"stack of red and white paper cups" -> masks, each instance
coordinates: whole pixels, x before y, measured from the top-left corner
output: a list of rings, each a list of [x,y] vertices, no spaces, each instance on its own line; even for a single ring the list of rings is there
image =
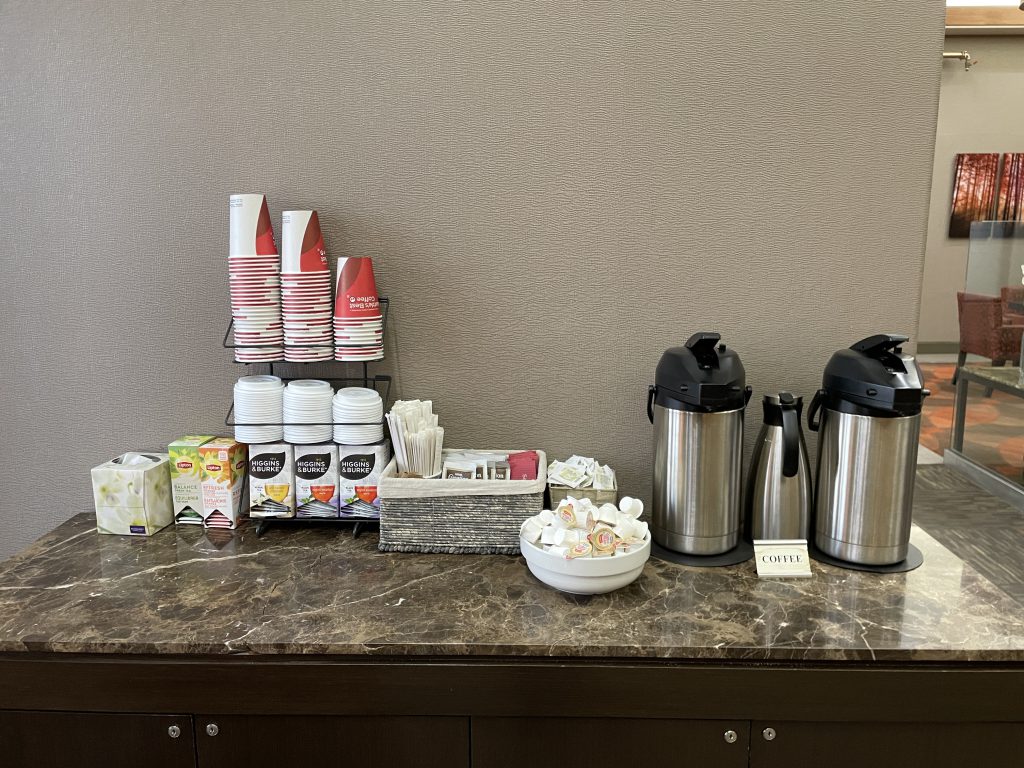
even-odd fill
[[[339,361],[352,362],[379,360],[383,358],[383,320],[371,260],[367,257],[343,257],[338,259],[337,276],[337,287],[334,314],[335,359]]]
[[[282,218],[282,305],[285,349],[285,361],[308,362],[332,359],[332,301],[331,278],[317,211],[284,211]]]
[[[236,360],[242,362],[260,362],[281,360],[283,354],[282,343],[284,339],[280,299],[280,258],[274,239],[269,211],[264,194],[236,194],[229,197],[229,280]]]

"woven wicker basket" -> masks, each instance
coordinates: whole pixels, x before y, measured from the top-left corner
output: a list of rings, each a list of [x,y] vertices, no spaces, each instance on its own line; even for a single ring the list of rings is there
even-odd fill
[[[537,450],[539,458],[538,479],[509,481],[417,479],[397,477],[394,459],[385,469],[377,483],[381,504],[379,549],[383,551],[468,554],[519,554],[519,529],[525,519],[542,511],[546,478],[546,455]]]

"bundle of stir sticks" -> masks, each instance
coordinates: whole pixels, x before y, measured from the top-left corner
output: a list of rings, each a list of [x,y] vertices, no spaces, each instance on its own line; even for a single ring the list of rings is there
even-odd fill
[[[399,475],[406,477],[432,478],[440,476],[442,468],[442,449],[444,429],[438,426],[438,416],[432,412],[432,401],[399,401],[395,402],[386,418],[389,425]]]

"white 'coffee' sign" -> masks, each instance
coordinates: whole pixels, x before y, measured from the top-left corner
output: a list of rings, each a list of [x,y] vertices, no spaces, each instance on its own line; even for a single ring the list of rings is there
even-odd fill
[[[757,540],[753,541],[755,552],[755,560],[758,576],[762,578],[807,578],[811,576],[809,554],[806,540]]]

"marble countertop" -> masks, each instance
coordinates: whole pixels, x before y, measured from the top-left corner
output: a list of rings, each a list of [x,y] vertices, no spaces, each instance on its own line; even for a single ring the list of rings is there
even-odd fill
[[[908,574],[876,575],[814,564],[812,579],[777,581],[757,579],[752,562],[727,568],[697,569],[651,559],[636,583],[611,594],[586,598],[558,593],[533,578],[521,557],[379,553],[372,532],[354,540],[346,529],[276,528],[257,540],[252,526],[234,533],[183,526],[169,528],[149,539],[96,534],[92,514],[79,514],[0,567],[0,652],[138,653],[143,654],[321,654],[411,656],[503,656],[737,660],[828,660],[1024,661],[1024,609],[916,526],[911,540],[924,552],[925,565]]]

